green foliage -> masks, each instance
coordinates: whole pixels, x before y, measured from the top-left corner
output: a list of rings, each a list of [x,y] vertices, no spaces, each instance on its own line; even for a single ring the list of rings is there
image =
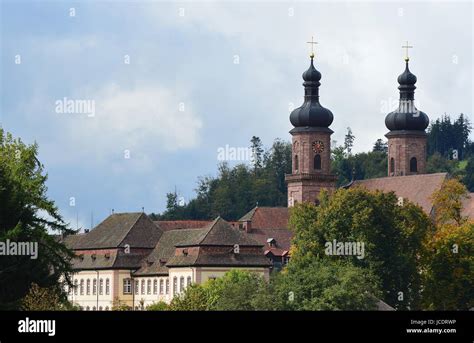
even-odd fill
[[[436,233],[428,243],[428,250],[430,253],[427,257],[423,296],[423,300],[425,308],[431,310],[468,310],[474,307],[474,257],[472,252],[474,251],[474,221],[466,221],[461,224],[445,224],[438,227]]]
[[[299,204],[291,211],[290,226],[295,234],[293,241],[291,262],[304,267],[315,260],[321,259],[330,263],[338,260],[352,263],[353,265],[374,273],[380,280],[380,285],[385,292],[383,300],[395,308],[419,308],[419,292],[421,282],[419,272],[421,267],[417,255],[423,245],[423,240],[431,229],[431,222],[420,207],[405,201],[404,207],[396,205],[398,200],[394,193],[370,192],[361,188],[346,189],[339,189],[325,202],[318,207],[311,204]],[[326,242],[364,242],[365,257],[360,259],[355,256],[335,256],[326,254]],[[404,293],[403,302],[398,299],[399,291]]]
[[[128,305],[124,302],[119,299],[119,297],[115,297],[113,301],[111,310],[114,311],[131,311],[132,309],[132,307]],[[142,303],[142,307],[143,309],[143,305]]]
[[[464,169],[464,174],[465,174],[462,180],[463,183],[467,188],[470,192],[474,192],[474,156],[473,156],[468,159]]]
[[[214,280],[210,280],[201,285],[192,284],[182,293],[174,297],[169,307],[171,310],[180,311],[193,311],[214,310],[218,311],[239,310],[260,310],[273,309],[273,299],[270,291],[269,286],[262,276],[252,272],[240,270],[231,270],[221,277]]]
[[[468,152],[468,148],[470,144],[469,135],[472,129],[470,121],[461,113],[456,120],[452,121],[449,115],[445,115],[441,118],[433,122],[428,129],[428,148],[427,150],[429,157],[437,152],[444,157],[450,159],[452,152],[454,149],[458,150],[458,157],[462,160]]]
[[[172,300],[170,304],[169,309],[173,311],[201,311],[210,310],[211,308],[209,291],[206,285],[191,284],[187,287],[185,291],[180,294],[175,296]]]
[[[168,304],[166,302],[162,301],[157,301],[159,302],[151,303],[153,304],[147,306],[146,309],[148,311],[166,311],[170,310],[170,308]]]
[[[433,204],[435,208],[436,230],[427,242],[426,252],[424,256],[425,267],[423,300],[425,308],[432,310],[467,310],[474,307],[474,254],[474,221],[462,216],[462,202],[468,195],[467,190],[457,179],[448,179],[443,184],[440,190],[433,194]]]
[[[274,303],[282,309],[289,310],[375,310],[377,299],[382,296],[378,287],[379,281],[370,271],[339,261],[332,261],[312,258],[303,264],[291,261],[287,269],[278,278],[275,288],[276,299]]]
[[[442,225],[454,222],[454,223],[461,224],[468,219],[462,217],[463,202],[468,196],[467,188],[456,179],[452,178],[444,181],[441,187],[438,191],[434,192],[432,196],[433,206],[435,210],[435,219],[437,225]]]
[[[30,288],[28,292],[25,296],[21,301],[21,310],[28,311],[62,311],[66,310],[69,311],[76,310],[80,309],[76,306],[72,305],[67,299],[64,294],[58,286],[52,286],[48,288],[40,288],[37,284],[33,283]]]
[[[341,186],[350,182],[353,178],[358,180],[363,179],[382,177],[387,176],[387,151],[386,144],[380,138],[374,145],[373,151],[366,153],[358,153],[354,155],[346,153],[345,147],[334,147],[332,151],[332,172],[338,176],[337,186]]]
[[[217,178],[209,177],[201,177],[198,181],[198,185],[196,190],[197,196],[184,206],[179,206],[177,202],[177,195],[173,193],[168,194],[167,209],[162,215],[151,215],[154,220],[191,219],[211,219],[219,215],[229,220],[236,220],[251,209],[258,203],[261,206],[287,206],[287,189],[285,181],[285,174],[291,172],[291,144],[280,140],[275,140],[270,150],[264,151],[259,137],[253,137],[251,147],[254,152],[253,165],[240,164],[233,167],[224,162],[218,166],[218,174]]]
[[[20,305],[20,301],[27,293],[32,283],[48,288],[59,283],[60,276],[70,273],[70,263],[73,253],[55,237],[50,233],[65,234],[73,233],[64,222],[54,202],[48,199],[46,195],[47,189],[45,184],[47,179],[43,166],[37,159],[37,144],[27,146],[19,139],[14,139],[11,134],[5,132],[0,127],[0,241],[33,242],[38,242],[38,259],[32,259],[28,256],[4,256],[0,260],[0,309],[17,309]],[[66,283],[70,283],[70,279],[66,279]]]

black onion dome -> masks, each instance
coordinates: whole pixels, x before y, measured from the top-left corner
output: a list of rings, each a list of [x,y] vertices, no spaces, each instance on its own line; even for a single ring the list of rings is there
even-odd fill
[[[311,58],[311,63],[309,68],[302,75],[304,81],[303,85],[305,89],[304,104],[290,113],[290,123],[295,127],[319,127],[328,128],[333,121],[333,115],[331,111],[323,107],[319,102],[319,90],[321,74],[318,70],[316,70],[313,64],[313,58]]]
[[[390,131],[407,130],[423,131],[428,127],[429,123],[429,117],[423,112],[418,110],[412,113],[408,113],[400,112],[397,110],[386,115],[385,124]]]
[[[406,61],[406,66],[405,70],[398,78],[398,83],[401,85],[413,85],[417,82],[417,78],[414,74],[413,75],[409,69],[408,65],[408,61]]]
[[[408,130],[423,131],[429,126],[429,117],[423,112],[417,109],[414,103],[414,92],[416,88],[415,84],[417,81],[417,77],[409,71],[408,60],[406,60],[406,66],[405,70],[398,78],[400,94],[399,108],[388,114],[385,119],[385,126],[391,131]]]
[[[321,73],[317,70],[316,69],[313,64],[313,60],[311,57],[311,62],[310,66],[302,75],[303,80],[309,82],[319,82],[321,79]]]

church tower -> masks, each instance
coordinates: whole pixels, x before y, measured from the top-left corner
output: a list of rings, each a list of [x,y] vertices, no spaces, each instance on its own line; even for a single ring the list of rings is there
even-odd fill
[[[331,173],[331,142],[330,137],[333,132],[329,127],[333,121],[333,115],[331,111],[320,105],[319,98],[319,89],[321,77],[321,73],[315,69],[313,62],[314,56],[313,51],[310,56],[311,60],[309,68],[302,75],[305,92],[303,105],[293,111],[290,115],[290,121],[294,128],[289,132],[292,136],[292,173],[286,175],[286,181],[288,185],[288,206],[292,207],[296,202],[318,202],[319,193],[324,188],[331,190],[335,189],[337,176]]]
[[[406,65],[405,70],[398,78],[400,94],[399,108],[387,115],[385,121],[385,125],[390,131],[385,135],[388,139],[388,176],[398,176],[420,174],[426,173],[427,135],[425,131],[429,124],[429,118],[425,113],[418,110],[415,105],[414,92],[416,88],[415,84],[417,80],[416,76],[409,71],[409,58],[407,53],[405,60]],[[408,44],[404,48],[409,48]]]

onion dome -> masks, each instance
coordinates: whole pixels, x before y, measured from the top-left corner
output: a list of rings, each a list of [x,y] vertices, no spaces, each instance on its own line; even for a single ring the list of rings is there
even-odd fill
[[[423,112],[418,110],[415,105],[414,92],[416,88],[415,83],[417,82],[417,78],[409,69],[409,64],[408,66],[409,59],[405,58],[406,66],[405,70],[398,78],[400,94],[399,107],[394,111],[388,114],[385,119],[385,126],[391,131],[423,131],[429,126],[429,117]]]
[[[304,81],[303,85],[305,89],[304,104],[290,113],[290,122],[295,128],[302,127],[311,127],[328,128],[333,121],[333,115],[331,111],[323,107],[319,102],[319,89],[321,77],[321,73],[314,67],[313,60],[314,55],[312,53],[310,67],[303,73],[302,77]]]

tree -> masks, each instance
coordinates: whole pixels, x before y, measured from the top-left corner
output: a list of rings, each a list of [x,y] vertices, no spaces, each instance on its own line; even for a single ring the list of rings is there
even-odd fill
[[[454,222],[458,225],[464,223],[467,219],[462,216],[463,202],[468,196],[467,188],[456,179],[449,179],[444,181],[441,188],[437,191],[433,193],[432,198],[435,215],[436,225],[442,225]]]
[[[470,192],[474,192],[474,157],[470,157],[467,162],[465,169],[465,175],[463,179],[463,183],[467,188]]]
[[[254,135],[251,139],[252,162],[254,169],[255,174],[257,174],[257,171],[261,169],[262,167],[264,149],[260,138],[255,136]]]
[[[23,242],[38,243],[38,255],[36,259],[31,256],[3,256],[0,260],[0,309],[18,309],[22,298],[26,295],[33,283],[37,284],[41,288],[47,288],[59,284],[71,284],[68,276],[71,270],[70,261],[74,254],[59,239],[50,233],[56,233],[64,235],[73,233],[64,222],[57,208],[52,200],[48,199],[46,183],[47,176],[44,172],[44,168],[37,158],[38,146],[35,144],[27,146],[19,139],[14,139],[11,135],[0,128],[0,241]]]
[[[151,214],[154,220],[197,219],[212,219],[219,215],[229,220],[236,220],[258,204],[262,206],[287,206],[287,188],[284,175],[291,172],[291,144],[277,139],[269,150],[265,151],[258,137],[253,137],[254,148],[257,153],[258,168],[244,164],[240,164],[230,167],[227,162],[223,162],[218,165],[218,173],[217,177],[208,176],[199,178],[196,190],[196,197],[183,206],[178,206],[176,193],[167,194],[167,209],[160,215]]]
[[[429,156],[430,156],[437,152],[446,158],[451,159],[453,149],[458,150],[458,159],[463,160],[470,144],[469,136],[472,129],[470,121],[461,113],[457,119],[452,122],[450,116],[445,114],[445,115],[433,122],[431,124],[428,129],[428,147],[427,151]]]
[[[423,300],[425,308],[431,310],[468,310],[474,307],[474,259],[473,255],[474,247],[474,221],[467,221],[459,225],[451,223],[442,225],[438,228],[432,239],[428,242],[427,249],[430,253],[427,258],[427,265],[424,284]]]
[[[112,303],[112,311],[131,311],[132,309],[132,307],[128,305],[124,302],[119,299],[119,297],[115,297]]]
[[[203,286],[195,284],[191,284],[184,291],[173,298],[168,308],[173,311],[203,311],[211,309],[209,296],[209,292],[206,286]]]
[[[262,276],[251,272],[239,270],[231,270],[221,277],[214,280],[210,280],[207,286],[210,297],[210,308],[214,310],[224,311],[233,310],[258,310],[257,304],[262,306],[262,295],[266,294],[268,285]]]
[[[350,127],[347,128],[347,133],[345,136],[344,144],[344,148],[348,155],[352,154],[351,153],[355,137],[352,133],[352,131]]]
[[[320,259],[313,259],[304,264],[290,262],[287,269],[279,276],[276,288],[276,302],[283,310],[303,310],[307,311],[322,310],[376,310],[376,301],[381,295],[378,285],[379,281],[371,272],[341,261],[328,261]]]
[[[236,310],[257,310],[274,309],[274,302],[266,281],[260,275],[247,271],[234,269],[227,272],[220,278],[213,280],[209,280],[205,283],[200,285],[194,284],[187,287],[184,292],[174,297],[169,307],[172,311],[194,311],[215,310],[219,311]]]
[[[398,200],[394,193],[371,192],[362,188],[338,189],[332,196],[318,206],[309,203],[299,204],[292,209],[289,222],[290,227],[294,232],[293,244],[291,252],[292,259],[290,263],[304,264],[315,259],[322,259],[331,262],[341,260],[374,273],[380,280],[380,285],[384,293],[382,300],[394,307],[405,309],[415,309],[420,307],[419,291],[421,287],[419,252],[427,235],[432,229],[432,223],[421,208],[405,200],[404,206],[397,206]],[[352,242],[364,244],[364,256],[353,254],[340,256],[327,254],[326,244],[335,241],[340,242]]]
[[[425,262],[424,285],[423,300],[426,308],[433,310],[467,310],[474,307],[474,221],[462,216],[462,202],[468,195],[467,190],[457,179],[447,179],[439,190],[433,194],[433,205],[435,209],[436,229],[433,236],[428,240],[425,257]]]
[[[37,284],[33,283],[30,288],[28,292],[22,300],[21,303],[21,309],[25,311],[49,311],[78,310],[79,308],[71,304],[64,295],[64,294],[58,286],[52,286],[48,288],[40,288]]]
[[[162,301],[157,301],[159,302],[155,302],[150,305],[149,304],[146,308],[147,311],[166,311],[170,310],[170,308],[168,304],[166,302]]]
[[[387,142],[382,140],[383,139],[377,139],[377,140],[374,144],[372,151],[373,152],[381,152],[387,154],[388,150],[388,146]]]

